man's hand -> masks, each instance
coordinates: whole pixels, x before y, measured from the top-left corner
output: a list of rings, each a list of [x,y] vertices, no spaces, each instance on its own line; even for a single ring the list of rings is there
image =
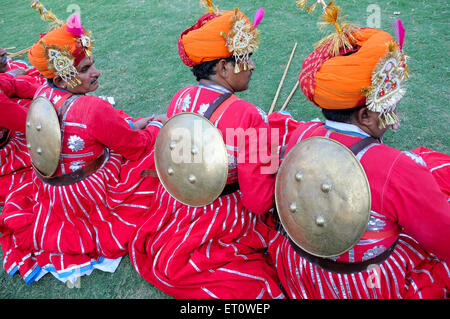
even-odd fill
[[[168,120],[168,118],[166,114],[165,113],[163,114],[154,115],[152,119],[150,120],[153,121],[158,121],[162,123],[164,125]]]
[[[141,130],[145,128],[148,124],[149,122],[154,121],[158,121],[162,123],[163,125],[168,119],[169,118],[165,115],[167,114],[157,114],[159,115],[154,115],[140,119],[137,121],[133,123],[135,130]]]
[[[7,51],[2,48],[0,48],[0,57],[7,54]]]

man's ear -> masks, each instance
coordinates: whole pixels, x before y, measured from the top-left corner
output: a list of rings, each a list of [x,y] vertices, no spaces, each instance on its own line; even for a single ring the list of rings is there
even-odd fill
[[[228,74],[230,71],[230,62],[229,62],[224,59],[220,59],[218,63],[216,65],[216,74],[217,74],[223,78],[227,78]]]
[[[57,88],[64,89],[64,91],[67,87],[67,83],[58,75],[56,75],[53,79],[53,83]]]
[[[354,119],[356,123],[357,124],[363,126],[370,126],[372,120],[369,114],[367,107],[361,107],[354,115]]]

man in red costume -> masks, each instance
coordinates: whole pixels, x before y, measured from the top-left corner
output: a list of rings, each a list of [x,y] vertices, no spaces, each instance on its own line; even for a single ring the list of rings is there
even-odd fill
[[[36,91],[35,97],[46,97],[54,106],[60,119],[61,137],[61,152],[58,158],[56,171],[49,176],[44,176],[37,168],[33,168],[32,198],[28,198],[31,189],[19,191],[11,197],[0,218],[0,228],[5,270],[12,276],[18,270],[28,285],[50,271],[60,281],[73,281],[83,275],[91,273],[95,268],[111,272],[115,270],[122,256],[127,253],[129,236],[138,224],[142,223],[158,182],[156,178],[143,177],[140,172],[153,166],[153,148],[156,136],[162,124],[149,117],[135,120],[102,99],[84,94],[97,90],[100,73],[95,67],[91,49],[90,33],[84,29],[78,15],[74,13],[65,24],[53,17],[58,27],[41,38],[31,49],[28,56],[30,61],[48,81]],[[24,201],[26,205],[25,209],[19,204]]]
[[[11,191],[20,187],[23,183],[31,181],[31,164],[25,140],[25,123],[27,110],[36,91],[39,86],[46,79],[41,76],[35,74],[38,70],[26,68],[34,75],[30,76],[24,68],[27,67],[26,63],[19,61],[13,61],[6,56],[7,52],[0,47],[0,103],[1,107],[0,130],[0,205],[4,205],[6,198]]]
[[[450,287],[448,232],[450,228],[450,208],[447,200],[421,157],[411,152],[397,150],[379,142],[387,129],[399,126],[395,108],[405,91],[404,87],[407,76],[406,60],[402,48],[403,41],[395,42],[389,34],[380,30],[367,28],[353,28],[336,22],[338,34],[323,42],[304,61],[299,79],[302,90],[308,99],[322,109],[326,122],[314,121],[299,123],[297,128],[290,134],[286,155],[299,142],[314,136],[326,137],[337,141],[350,148],[364,138],[373,137],[378,141],[365,147],[356,154],[367,176],[372,191],[370,219],[365,232],[359,242],[346,252],[332,258],[323,258],[312,256],[296,245],[282,229],[271,241],[269,250],[286,293],[292,298],[447,298]],[[333,40],[339,39],[350,44],[333,53]],[[339,8],[329,4],[323,15]]]
[[[255,66],[250,56],[257,47],[257,30],[242,12],[236,9],[218,14],[210,4],[210,11],[201,17],[197,23],[182,33],[178,41],[180,57],[186,65],[190,66],[199,83],[182,89],[175,94],[167,110],[167,116],[171,117],[181,112],[194,112],[207,117],[222,133],[228,153],[228,179],[225,191],[209,205],[198,207],[187,206],[177,201],[160,185],[148,220],[136,232],[130,248],[130,257],[135,268],[142,277],[164,292],[177,298],[283,298],[274,269],[267,262],[264,253],[268,244],[265,220],[270,218],[268,211],[273,205],[274,169],[270,174],[264,171],[268,164],[262,162],[260,156],[254,161],[247,161],[251,154],[250,142],[263,148],[259,151],[265,155],[271,153],[268,138],[270,131],[265,113],[258,107],[238,98],[233,94],[246,90]],[[227,132],[245,132],[250,129],[255,132],[254,139],[245,141],[240,144],[226,138]],[[238,30],[243,31],[242,38],[251,40],[240,45],[242,52],[231,45]],[[213,113],[211,107],[216,99],[225,94],[231,95]]]

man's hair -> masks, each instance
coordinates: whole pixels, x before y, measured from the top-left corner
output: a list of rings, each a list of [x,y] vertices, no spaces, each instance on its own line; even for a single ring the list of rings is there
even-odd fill
[[[216,59],[216,60],[205,62],[195,66],[191,68],[191,70],[196,78],[197,82],[203,79],[209,80],[211,75],[215,74],[214,68],[216,65],[221,59]],[[229,57],[223,59],[227,61],[227,62],[231,62],[235,65],[235,59],[233,55]]]
[[[341,109],[337,110],[331,109],[323,109],[322,107],[322,113],[327,120],[329,120],[339,122],[348,123],[351,121],[353,114],[363,107],[365,105],[349,109]]]

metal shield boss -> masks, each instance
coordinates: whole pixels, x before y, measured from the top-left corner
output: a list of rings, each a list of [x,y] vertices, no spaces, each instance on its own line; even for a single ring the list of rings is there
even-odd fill
[[[182,112],[169,119],[161,129],[157,137],[155,147],[155,163],[158,176],[161,182],[170,195],[180,202],[187,205],[197,207],[209,204],[219,197],[226,184],[228,173],[228,154],[221,133],[209,120],[199,114],[188,112]]]
[[[358,243],[365,231],[369,221],[371,206],[371,193],[367,177],[360,163],[349,149],[340,143],[331,139],[322,137],[312,137],[302,141],[292,148],[284,159],[277,175],[275,190],[276,204],[281,223],[292,241],[306,252],[319,257],[331,257],[341,255]]]
[[[39,96],[33,100],[28,110],[26,120],[26,141],[32,164],[40,173],[46,177],[52,176],[56,170],[58,165],[61,149],[61,135],[59,119],[52,103],[45,97]]]

